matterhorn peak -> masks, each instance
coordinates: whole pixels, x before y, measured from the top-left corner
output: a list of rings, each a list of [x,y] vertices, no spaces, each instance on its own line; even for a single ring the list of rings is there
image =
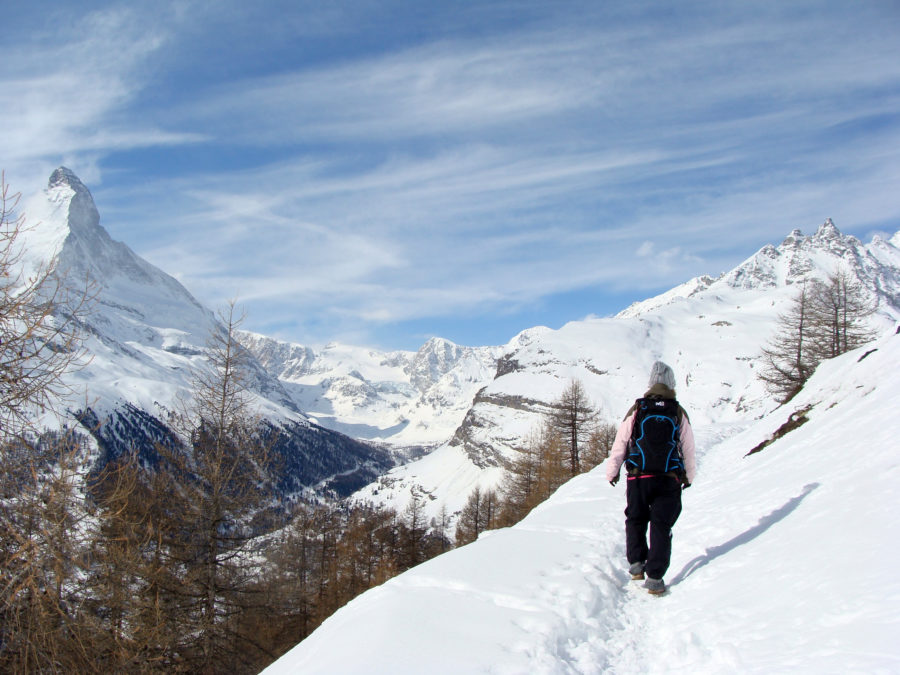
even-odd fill
[[[94,240],[109,242],[109,235],[100,226],[100,216],[90,191],[78,177],[75,173],[66,167],[61,166],[52,173],[48,182],[48,193],[51,199],[64,207],[68,200],[68,215],[67,220],[70,231]]]
[[[47,220],[56,232],[53,249],[58,262],[58,269],[72,279],[87,279],[98,288],[97,306],[118,308],[107,315],[98,309],[98,319],[107,331],[112,323],[122,321],[118,337],[131,340],[144,339],[142,329],[135,324],[135,317],[143,318],[164,313],[168,315],[169,327],[198,335],[206,335],[211,314],[199,304],[181,284],[164,272],[138,256],[125,244],[113,240],[100,222],[100,216],[90,191],[75,173],[65,166],[61,166],[51,173],[44,196],[49,206]],[[120,312],[124,307],[129,311],[125,315]]]
[[[76,192],[86,192],[90,194],[88,189],[73,171],[64,166],[59,166],[50,176],[48,186],[50,189],[61,186],[67,186],[71,188]]]

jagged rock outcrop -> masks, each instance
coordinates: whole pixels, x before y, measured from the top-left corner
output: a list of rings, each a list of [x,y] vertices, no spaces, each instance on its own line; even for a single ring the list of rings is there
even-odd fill
[[[548,402],[523,396],[489,393],[486,386],[476,394],[471,408],[449,442],[449,446],[461,448],[475,465],[481,468],[504,466],[508,453],[503,451],[510,446],[501,447],[481,439],[482,432],[492,424],[492,417],[487,413],[492,406],[508,411],[518,411],[537,418],[550,412],[551,408]],[[512,447],[521,447],[526,439],[512,440]]]
[[[795,230],[778,246],[766,246],[749,259],[723,277],[722,282],[734,288],[755,289],[796,284],[810,277],[821,278],[840,269],[847,271],[884,303],[899,307],[900,285],[896,264],[900,250],[879,236],[867,247],[855,237],[842,234],[829,218],[810,236],[804,236],[800,230]]]

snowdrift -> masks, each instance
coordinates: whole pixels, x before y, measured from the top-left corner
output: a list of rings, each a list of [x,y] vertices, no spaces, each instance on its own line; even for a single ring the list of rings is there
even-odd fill
[[[900,530],[895,514],[900,492],[900,421],[894,412],[900,407],[900,335],[888,335],[866,348],[823,364],[798,397],[725,441],[714,423],[697,428],[700,467],[695,485],[684,493],[684,513],[676,526],[668,593],[660,598],[647,595],[625,572],[623,521],[624,489],[607,484],[601,468],[571,481],[515,528],[486,533],[475,543],[432,560],[360,596],[325,622],[316,632],[263,672],[269,675],[292,673],[540,673],[897,672],[900,668],[900,579],[894,564]],[[767,441],[755,455],[747,452]]]

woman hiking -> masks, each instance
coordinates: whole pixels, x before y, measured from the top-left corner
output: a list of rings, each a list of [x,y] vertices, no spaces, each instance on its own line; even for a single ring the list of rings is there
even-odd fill
[[[607,478],[614,487],[617,483],[623,463],[627,469],[626,506],[626,553],[632,579],[645,579],[644,587],[652,594],[659,595],[667,590],[663,578],[670,564],[672,529],[681,512],[681,492],[693,482],[696,470],[694,437],[688,416],[676,400],[674,371],[663,362],[657,361],[652,367],[647,391],[631,408],[619,428],[607,462]]]

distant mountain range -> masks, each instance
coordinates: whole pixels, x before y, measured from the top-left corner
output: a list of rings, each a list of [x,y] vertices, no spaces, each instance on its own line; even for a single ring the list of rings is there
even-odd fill
[[[380,352],[365,348],[332,343],[319,350],[274,340],[257,334],[243,333],[240,340],[270,373],[278,379],[294,405],[319,424],[359,438],[379,441],[398,448],[426,448],[447,440],[460,423],[477,390],[494,377],[498,358],[502,351],[499,347],[462,347],[440,338],[429,339],[417,352]]]
[[[431,495],[430,508],[458,509],[473,486],[497,481],[503,459],[519,446],[572,377],[581,380],[605,419],[616,421],[643,389],[650,365],[658,358],[669,362],[679,378],[678,396],[690,411],[701,443],[729,433],[776,405],[756,378],[755,359],[799,281],[812,275],[821,277],[841,267],[857,277],[880,307],[873,323],[888,331],[900,317],[900,233],[865,244],[842,233],[828,220],[810,237],[795,229],[779,246],[767,246],[720,278],[699,277],[654,298],[633,305],[614,317],[574,321],[558,330],[536,327],[520,333],[503,346],[463,347],[437,337],[415,352],[382,352],[334,343],[318,350],[243,332],[240,341],[252,355],[252,392],[263,416],[282,433],[286,461],[282,485],[287,492],[331,486],[344,496],[362,487],[358,497],[403,506],[412,489]],[[28,220],[42,224],[28,235],[27,251],[34,265],[54,258],[74,278],[90,277],[99,289],[96,311],[84,320],[91,363],[71,378],[89,402],[79,407],[103,458],[137,448],[149,453],[165,427],[162,421],[189,383],[190,368],[199,361],[215,315],[199,304],[180,283],[107,235],[87,186],[62,166],[52,174],[47,189],[26,204]]]

